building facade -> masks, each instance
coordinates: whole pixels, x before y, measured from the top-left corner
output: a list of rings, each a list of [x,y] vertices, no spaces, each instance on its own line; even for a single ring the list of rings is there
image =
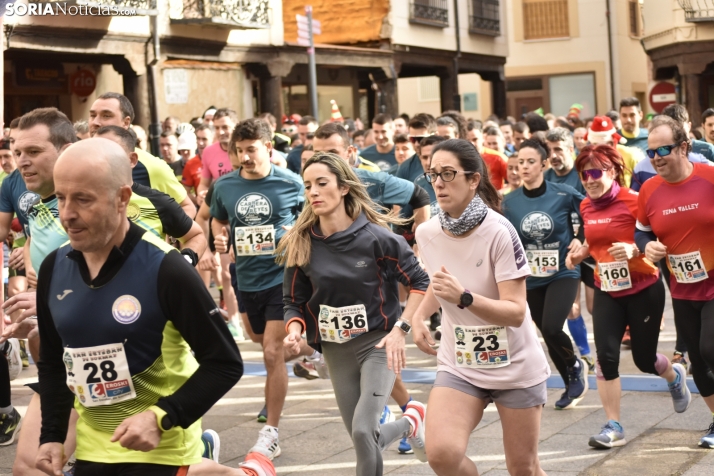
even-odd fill
[[[701,124],[701,115],[704,110],[714,106],[714,2],[702,0],[647,0],[644,6],[645,33],[643,45],[651,61],[652,73],[656,80],[674,82],[677,101],[686,105],[694,125]]]
[[[641,0],[602,0],[595,2],[587,0],[507,0],[509,7],[509,55],[505,70],[507,81],[507,108],[510,115],[516,117],[539,108],[557,115],[566,115],[573,104],[583,104],[581,117],[585,118],[617,108],[620,99],[633,96],[638,97],[646,110],[647,106],[646,96],[651,83],[646,55],[640,44],[643,25]]]

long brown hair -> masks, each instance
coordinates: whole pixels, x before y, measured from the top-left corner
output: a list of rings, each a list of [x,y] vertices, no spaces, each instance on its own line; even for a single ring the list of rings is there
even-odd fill
[[[323,163],[336,178],[338,187],[346,186],[350,189],[344,197],[344,205],[346,213],[354,220],[363,212],[370,222],[388,228],[392,224],[404,226],[411,220],[399,218],[396,213],[388,210],[372,201],[367,192],[366,186],[362,183],[348,163],[340,157],[332,153],[318,152],[307,160],[303,169],[303,174],[312,164]],[[293,227],[282,237],[276,251],[276,262],[281,265],[292,266],[303,266],[310,262],[311,248],[310,229],[320,221],[310,204],[306,202],[302,211]]]

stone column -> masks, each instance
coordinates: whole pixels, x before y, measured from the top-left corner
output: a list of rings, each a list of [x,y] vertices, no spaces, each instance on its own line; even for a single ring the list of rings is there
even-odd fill
[[[491,80],[492,104],[493,114],[504,120],[507,115],[507,110],[506,89],[504,75],[502,71],[501,71],[498,76]]]

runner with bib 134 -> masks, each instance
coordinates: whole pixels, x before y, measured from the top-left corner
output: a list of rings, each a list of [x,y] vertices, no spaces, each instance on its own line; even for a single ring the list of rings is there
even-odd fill
[[[531,276],[527,278],[527,300],[534,321],[542,334],[551,357],[566,386],[566,390],[555,405],[556,409],[572,408],[582,399],[588,389],[587,375],[589,367],[585,361],[576,357],[571,339],[562,329],[569,314],[579,286],[580,278],[580,268],[570,270],[565,267],[566,253],[577,251],[582,241],[574,236],[573,217],[580,217],[580,204],[584,196],[569,185],[545,181],[543,173],[547,158],[547,145],[536,139],[528,139],[521,144],[518,154],[519,160],[519,173],[522,178],[523,186],[505,196],[503,207],[505,215],[516,229],[525,249],[525,253],[531,269]]]

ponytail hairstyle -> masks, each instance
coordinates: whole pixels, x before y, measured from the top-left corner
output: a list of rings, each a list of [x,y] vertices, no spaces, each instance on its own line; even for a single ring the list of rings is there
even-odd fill
[[[480,177],[480,181],[478,186],[476,192],[488,207],[501,214],[501,197],[494,186],[490,181],[488,170],[481,156],[471,142],[463,139],[450,139],[437,144],[432,151],[432,159],[437,151],[444,151],[452,153],[457,159],[461,167],[467,172],[479,173]]]
[[[615,180],[621,186],[625,187],[624,173],[626,169],[624,162],[620,154],[614,147],[607,144],[600,145],[589,145],[583,148],[580,152],[575,162],[575,167],[578,173],[582,172],[587,164],[591,164],[596,167],[603,170],[615,170]]]
[[[307,160],[303,168],[303,175],[310,166],[320,163],[325,165],[336,178],[338,187],[348,187],[349,191],[344,197],[344,205],[346,213],[355,221],[363,212],[370,222],[389,229],[392,224],[402,226],[407,224],[412,220],[399,218],[398,214],[383,207],[373,202],[367,192],[367,188],[356,175],[351,167],[345,160],[333,153],[318,152]],[[282,237],[276,251],[276,262],[281,265],[292,266],[303,266],[309,263],[311,254],[311,240],[310,233],[313,226],[319,223],[319,217],[314,211],[310,203],[306,200],[304,207],[293,227]]]
[[[532,137],[523,141],[518,149],[519,151],[525,148],[530,148],[534,150],[538,153],[541,158],[542,162],[546,162],[548,158],[548,148],[547,143],[538,136],[532,136]]]

